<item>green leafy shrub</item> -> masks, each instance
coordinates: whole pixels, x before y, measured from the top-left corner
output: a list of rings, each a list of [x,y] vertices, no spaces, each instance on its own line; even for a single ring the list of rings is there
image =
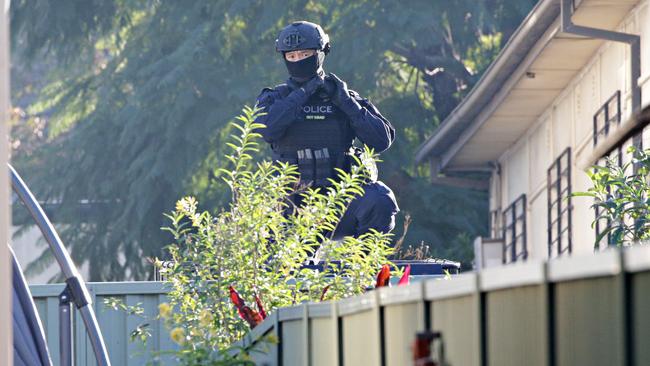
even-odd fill
[[[597,250],[602,240],[607,238],[608,245],[623,246],[650,239],[650,186],[648,182],[648,175],[650,171],[650,150],[642,151],[631,146],[626,152],[633,159],[620,166],[614,159],[607,159],[604,166],[595,165],[588,173],[593,185],[587,192],[576,192],[575,196],[593,197],[594,201],[593,206],[598,213],[592,224],[592,228],[598,223],[602,224],[594,245]]]
[[[251,307],[257,295],[267,311],[307,301],[333,300],[361,293],[374,283],[374,276],[391,253],[390,235],[373,231],[358,238],[348,237],[341,241],[332,241],[330,237],[350,201],[363,193],[363,184],[368,174],[364,164],[356,164],[349,173],[339,172],[340,179],[329,188],[318,190],[298,186],[298,175],[296,166],[255,160],[253,156],[258,150],[259,134],[254,131],[264,126],[254,122],[261,110],[246,107],[234,125],[239,133],[229,145],[232,154],[226,156],[232,167],[219,173],[231,190],[232,200],[227,209],[214,213],[199,209],[199,204],[192,196],[179,200],[174,211],[168,215],[170,226],[163,229],[173,234],[174,242],[167,247],[171,266],[164,266],[157,260],[157,265],[171,287],[169,308],[164,308],[173,337],[182,349],[180,355],[185,364],[202,364],[195,358],[197,354],[209,361],[212,350],[224,349],[242,337],[249,329],[229,300],[229,287],[233,286]],[[326,262],[323,272],[307,269],[302,266],[319,247],[320,258]],[[302,194],[304,204],[293,207],[288,198],[293,194]],[[376,160],[376,156],[367,149],[364,154],[366,159]],[[287,209],[293,209],[293,214],[287,215]]]

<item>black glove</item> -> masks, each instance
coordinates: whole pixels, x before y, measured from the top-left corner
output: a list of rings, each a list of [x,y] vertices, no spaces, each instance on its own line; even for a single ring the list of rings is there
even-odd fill
[[[330,74],[326,77],[327,83],[325,84],[327,89],[328,84],[332,85],[333,83],[334,87],[330,95],[333,103],[339,107],[343,105],[351,99],[348,88],[346,83],[339,78],[333,73],[328,73]]]
[[[324,79],[320,75],[316,75],[311,79],[304,84],[301,88],[305,91],[306,96],[311,96],[317,90],[321,87],[322,87],[324,83]]]
[[[324,93],[331,101],[337,90],[338,86],[337,85],[332,78],[328,75],[324,77],[324,83],[322,87],[321,88],[322,93]]]

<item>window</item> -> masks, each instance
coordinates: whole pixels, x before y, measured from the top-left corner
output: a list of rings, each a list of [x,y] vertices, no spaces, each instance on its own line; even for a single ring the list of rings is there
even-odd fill
[[[547,174],[548,220],[548,254],[549,258],[558,257],[566,253],[571,253],[572,249],[572,224],[571,179],[571,149],[567,148],[555,161],[548,169]]]
[[[633,120],[619,127],[625,129],[616,136],[608,139],[612,141],[599,141],[602,135],[606,135],[609,130],[606,123],[621,122],[620,92],[618,92],[601,107],[594,117],[594,143],[602,143],[601,149],[606,151],[596,162],[597,165],[604,166],[608,158],[620,167],[629,163],[632,158],[627,151],[630,146],[635,146],[637,150],[650,148],[650,106],[643,109]],[[595,212],[595,227],[596,237],[601,239],[594,244],[594,250],[598,251],[615,244],[612,235],[606,235],[601,238],[601,234],[612,224],[607,218],[598,218],[602,212],[596,207]],[[639,167],[635,164],[630,164],[627,168],[626,174],[637,174]],[[616,188],[607,192],[611,198],[617,195]],[[642,222],[626,222],[625,225],[642,225]]]
[[[622,144],[619,144],[608,154],[597,161],[597,165],[601,166],[605,166],[608,159],[610,159],[615,162],[618,166],[622,166],[623,162],[623,153]],[[611,220],[606,218],[598,219],[601,214],[601,210],[599,207],[595,207],[595,215],[596,219],[595,224],[595,228],[596,238],[600,237],[601,233],[607,229],[611,224]],[[610,232],[595,244],[594,250],[598,251],[614,244]],[[615,193],[615,192],[608,191],[608,196]]]
[[[630,162],[631,158],[627,151],[630,146],[634,145],[637,149],[641,149],[648,144],[647,138],[648,132],[646,132],[647,128],[639,129],[635,129],[628,133],[610,150],[610,152],[599,159],[596,164],[600,166],[605,166],[608,158],[620,167]],[[595,228],[596,238],[611,225],[611,221],[605,218],[598,219],[601,213],[601,209],[595,206],[595,218],[596,216]],[[594,250],[601,250],[616,244],[610,232],[595,244]],[[627,174],[636,174],[638,166],[633,163],[628,169]],[[616,194],[614,190],[607,193],[610,197]]]
[[[610,128],[614,123],[620,124],[621,120],[621,94],[619,90],[611,97],[604,104],[596,113],[593,118],[593,142],[594,146],[597,145],[599,139],[606,137],[609,134]]]
[[[503,263],[505,264],[527,259],[528,255],[526,243],[526,195],[523,194],[504,210],[502,215],[503,235],[502,233],[503,243]]]

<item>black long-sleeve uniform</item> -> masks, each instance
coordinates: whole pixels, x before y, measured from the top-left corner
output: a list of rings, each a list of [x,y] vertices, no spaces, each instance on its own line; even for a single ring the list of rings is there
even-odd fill
[[[362,98],[355,91],[350,91],[351,99],[341,106],[335,106],[322,90],[310,96],[290,80],[274,88],[264,88],[257,101],[266,114],[256,121],[267,126],[260,131],[264,139],[271,144],[275,152],[285,153],[303,148],[316,148],[333,146],[337,150],[347,151],[355,138],[378,152],[382,152],[389,148],[395,138],[395,129],[387,119],[383,117],[374,105],[366,99]]]
[[[328,185],[328,178],[336,178],[335,167],[348,171],[351,163],[349,156],[355,137],[377,152],[382,152],[389,148],[395,139],[395,129],[387,119],[383,117],[374,105],[353,91],[349,91],[351,97],[336,106],[322,89],[310,95],[290,79],[287,83],[271,88],[264,88],[256,101],[266,114],[259,117],[256,121],[267,126],[259,131],[265,140],[270,143],[276,160],[297,164],[302,180],[316,186]],[[348,235],[358,236],[372,229],[384,232],[390,232],[395,225],[394,218],[399,209],[392,191],[380,181],[373,181],[364,185],[364,195],[353,200],[344,215],[334,234],[335,239]],[[327,151],[328,161],[318,160],[323,157],[323,151]],[[321,169],[324,164],[328,169]]]

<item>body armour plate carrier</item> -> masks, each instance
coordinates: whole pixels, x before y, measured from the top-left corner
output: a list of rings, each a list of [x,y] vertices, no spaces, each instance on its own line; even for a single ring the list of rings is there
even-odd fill
[[[349,173],[352,161],[351,155],[355,152],[352,146],[355,135],[350,125],[349,118],[325,96],[320,93],[314,93],[301,108],[298,118],[286,131],[285,135],[280,139],[272,144],[273,159],[297,165],[300,176],[300,183],[318,187],[323,187],[331,185],[330,179],[337,179],[336,167]],[[287,85],[283,85],[284,88],[288,89]]]

